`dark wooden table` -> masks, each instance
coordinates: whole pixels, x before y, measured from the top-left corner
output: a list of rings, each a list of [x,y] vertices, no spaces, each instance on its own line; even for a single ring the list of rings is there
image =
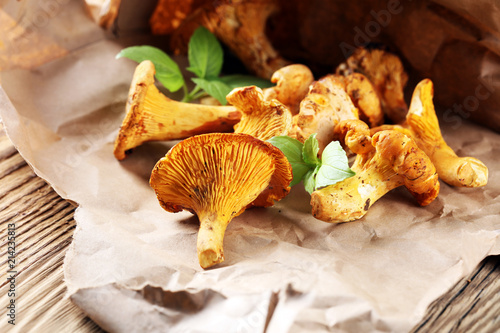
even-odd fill
[[[73,216],[75,207],[69,202],[59,197],[49,185],[35,174],[18,153],[5,134],[0,121],[0,239],[1,247],[0,264],[3,277],[0,282],[0,299],[1,309],[0,332],[16,331],[21,332],[102,332],[102,330],[66,297],[66,290],[63,273],[63,262],[66,251],[71,242],[75,224]],[[450,290],[431,305],[422,321],[413,328],[412,332],[500,332],[500,256],[491,256],[482,261],[474,272],[460,281]],[[10,286],[5,276],[9,270],[7,238],[9,223],[15,223],[16,227],[16,315],[15,327],[7,323],[9,318],[5,315],[6,306],[9,302],[8,293]]]

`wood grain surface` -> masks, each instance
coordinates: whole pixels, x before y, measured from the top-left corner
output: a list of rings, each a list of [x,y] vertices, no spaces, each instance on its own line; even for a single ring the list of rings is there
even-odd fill
[[[59,197],[47,183],[35,175],[7,138],[0,123],[0,268],[3,277],[0,283],[0,301],[1,307],[0,332],[102,332],[102,330],[66,297],[63,269],[64,256],[71,242],[75,226],[73,216],[75,207],[69,202]],[[432,304],[421,322],[413,328],[411,332],[500,332],[500,256],[492,256],[485,259],[474,272],[460,281],[450,290]],[[9,271],[7,237],[9,224],[15,224],[16,265],[14,269],[17,273],[15,283],[16,326],[9,325],[5,311],[10,299],[8,295],[10,284],[7,280],[7,272]]]

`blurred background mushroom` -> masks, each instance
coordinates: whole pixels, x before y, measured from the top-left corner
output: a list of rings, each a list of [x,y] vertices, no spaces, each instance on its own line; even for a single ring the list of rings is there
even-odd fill
[[[183,1],[167,0],[142,0],[140,6],[133,0],[109,1],[86,1],[98,22],[102,18],[102,24],[118,35],[143,33],[149,31],[162,36],[163,47],[174,53],[186,53],[189,37],[198,26],[203,25],[211,30],[226,46],[227,56],[233,59],[232,64],[240,61],[249,71],[268,78],[278,69],[289,63],[301,63],[307,65],[317,77],[332,73],[337,66],[351,56],[358,47],[374,47],[388,50],[400,57],[410,77],[415,79],[415,83],[428,76],[435,83],[437,104],[451,124],[458,126],[462,119],[473,120],[500,132],[500,114],[497,107],[500,103],[500,27],[498,23],[498,10],[491,1],[439,1],[433,0],[411,1],[362,0],[348,1],[313,0],[305,1],[273,0],[187,0]],[[412,79],[405,93],[405,101],[409,102],[414,86]],[[108,13],[117,13],[111,25]]]
[[[380,100],[382,108],[388,119],[394,123],[399,123],[405,120],[408,109],[404,96],[404,89],[408,80],[408,76],[399,57],[383,50],[373,49],[359,48],[343,63],[337,67],[337,74],[343,73],[347,76],[353,73],[360,73],[366,76],[373,86]]]

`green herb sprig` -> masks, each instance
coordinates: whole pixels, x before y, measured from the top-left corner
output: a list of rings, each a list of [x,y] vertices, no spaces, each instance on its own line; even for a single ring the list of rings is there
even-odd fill
[[[323,151],[321,159],[318,158],[319,146],[316,138],[316,134],[312,134],[304,143],[287,136],[277,136],[267,140],[272,144],[278,148],[284,153],[292,167],[293,179],[290,186],[294,186],[302,181],[307,192],[311,193],[316,190],[323,187],[334,184],[347,178],[354,176],[356,173],[349,168],[347,156],[345,152],[338,141],[334,141],[328,144]]]
[[[215,98],[223,105],[227,105],[226,96],[232,89],[244,86],[254,85],[264,88],[272,85],[269,81],[248,75],[237,75],[220,76],[224,59],[223,50],[216,37],[204,27],[198,27],[190,38],[188,46],[188,57],[189,65],[186,69],[196,76],[190,79],[195,83],[195,87],[189,92],[186,81],[177,63],[163,51],[155,47],[149,46],[135,46],[126,48],[116,55],[116,59],[124,57],[135,61],[139,63],[145,60],[149,60],[154,64],[156,71],[155,77],[165,88],[171,92],[175,92],[183,88],[184,94],[181,102],[190,102],[207,95],[207,94]]]

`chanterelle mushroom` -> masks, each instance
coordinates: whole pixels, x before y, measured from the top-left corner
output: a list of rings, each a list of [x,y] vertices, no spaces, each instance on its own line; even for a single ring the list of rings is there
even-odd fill
[[[374,85],[379,95],[384,113],[395,123],[399,123],[405,120],[406,113],[408,108],[404,99],[404,88],[408,80],[408,77],[401,61],[396,55],[377,49],[368,50],[364,48],[360,48],[355,51],[353,55],[347,59],[346,63],[341,64],[337,69],[337,74],[348,74],[354,72],[358,72],[364,74]]]
[[[294,124],[294,128],[292,136],[296,137],[299,141],[303,142],[312,134],[317,133],[317,139],[319,144],[320,154],[329,143],[334,140],[334,134],[333,130],[336,124],[343,120],[350,119],[358,119],[358,111],[347,94],[342,83],[336,75],[327,75],[312,84],[309,92],[300,105],[300,113],[295,116]]]
[[[384,123],[384,114],[382,110],[381,103],[375,88],[369,79],[364,75],[360,73],[351,73],[344,77],[340,75],[340,78],[343,82],[346,91],[355,106],[358,110],[359,118],[365,122],[371,127],[375,127]]]
[[[372,138],[371,135],[370,130],[367,124],[361,120],[344,120],[337,124],[334,129],[335,136],[343,143],[345,147],[349,148],[353,153],[358,154],[365,154],[373,150],[373,147],[371,143]]]
[[[232,106],[214,106],[180,102],[169,99],[157,89],[154,83],[155,68],[152,62],[144,61],[137,66],[131,85],[126,108],[127,112],[115,142],[114,155],[119,160],[123,160],[129,151],[147,141],[155,141],[181,139],[194,135],[211,132],[227,132],[232,131],[233,127],[241,118],[241,113]]]
[[[311,71],[307,66],[300,64],[293,64],[283,67],[275,72],[274,72],[271,78],[271,82],[276,83],[276,86],[271,87],[264,90],[264,96],[266,100],[276,99],[288,107],[293,114],[297,114],[299,111],[301,102],[308,93],[310,84],[314,81],[314,77]]]
[[[356,175],[345,180],[313,192],[311,197],[312,213],[318,219],[329,222],[346,222],[355,220],[363,217],[374,203],[390,190],[403,185],[414,195],[420,205],[426,205],[433,201],[439,192],[439,182],[435,167],[427,156],[410,138],[399,132],[390,130],[378,132],[372,137],[371,143],[372,147],[366,150],[354,139],[357,137],[364,140],[366,131],[360,135],[347,131],[347,135],[352,135],[354,140],[346,138],[346,142],[351,150],[366,153],[359,153],[351,169],[356,172]],[[357,127],[352,125],[351,130]]]
[[[274,71],[289,64],[273,47],[266,34],[266,24],[270,16],[279,9],[278,3],[274,0],[244,1],[222,0],[224,1],[207,1],[182,21],[171,38],[171,42],[174,49],[179,50],[185,49],[189,37],[198,26],[203,25],[214,34],[245,64],[250,71],[263,78],[270,78]]]
[[[166,210],[172,212],[187,210],[197,214],[200,222],[197,244],[198,257],[201,267],[207,268],[223,261],[223,238],[228,223],[236,216],[240,214],[250,205],[259,199],[266,203],[283,198],[291,190],[288,186],[292,178],[291,167],[282,152],[270,144],[246,134],[224,133],[215,133],[195,136],[182,141],[176,145],[156,164],[151,175],[150,184],[155,191],[161,206]],[[274,189],[266,190],[273,181],[282,181],[279,193]]]
[[[239,88],[233,89],[226,97],[227,101],[240,110],[243,114],[241,120],[234,127],[236,133],[241,133],[248,134],[265,141],[275,136],[287,135],[292,127],[292,115],[288,108],[277,100],[266,101],[261,89],[255,86]]]
[[[458,157],[451,147],[446,143],[442,136],[435,110],[433,102],[433,84],[431,80],[425,79],[418,84],[413,94],[412,99],[406,121],[402,126],[409,131],[419,147],[427,154],[435,165],[440,178],[445,182],[453,186],[472,187],[477,187],[486,185],[488,180],[488,168],[478,159],[471,157]]]

